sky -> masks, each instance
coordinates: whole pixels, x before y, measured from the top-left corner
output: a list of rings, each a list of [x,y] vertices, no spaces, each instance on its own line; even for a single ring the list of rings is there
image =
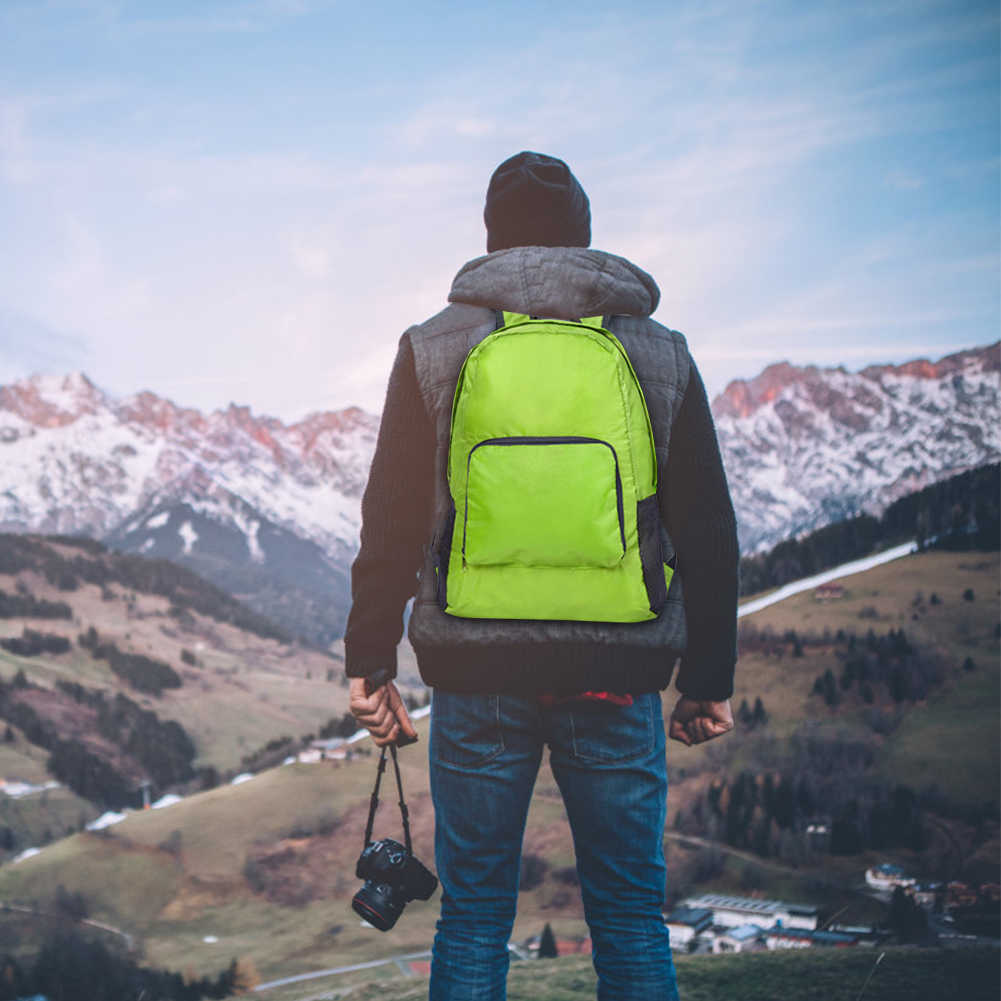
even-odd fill
[[[999,9],[996,2],[739,0],[637,2],[347,3],[336,0],[0,0],[0,385],[37,373],[83,372],[116,397],[148,389],[183,405],[211,411],[235,402],[291,422],[315,411],[358,405],[378,413],[401,332],[444,307],[451,280],[464,262],[486,252],[481,207],[491,171],[522,148],[566,159],[591,198],[593,246],[627,257],[655,277],[663,294],[655,319],[685,333],[711,394],[778,361],[852,368],[944,354],[997,340],[1001,313]]]

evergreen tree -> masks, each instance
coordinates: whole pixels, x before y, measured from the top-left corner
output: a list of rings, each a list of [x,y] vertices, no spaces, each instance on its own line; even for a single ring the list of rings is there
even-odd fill
[[[752,721],[752,715],[746,699],[747,698],[741,700],[741,703],[737,713],[738,722],[745,727],[750,725]]]
[[[558,950],[554,934],[549,923],[547,921],[540,938],[538,958],[558,958]]]
[[[920,944],[927,942],[930,933],[926,914],[901,887],[896,886],[892,895],[888,920],[891,929],[903,943]]]
[[[825,703],[830,707],[834,707],[838,705],[841,699],[835,679],[832,671],[828,668],[825,672],[822,679],[823,692]]]
[[[791,779],[787,776],[783,775],[775,791],[775,795],[773,816],[780,828],[785,829],[792,827],[796,812],[796,800]]]

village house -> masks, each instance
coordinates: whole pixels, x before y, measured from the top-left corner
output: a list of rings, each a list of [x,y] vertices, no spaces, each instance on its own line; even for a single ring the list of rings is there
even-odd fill
[[[814,590],[814,598],[818,601],[827,601],[844,597],[844,586],[836,582],[828,582],[820,585]]]
[[[976,889],[960,881],[951,881],[946,888],[946,908],[950,909],[976,906],[978,899],[978,894]]]
[[[704,908],[693,908],[681,906],[671,912],[665,919],[665,924],[669,930],[672,947],[688,946],[696,937],[710,929],[713,923],[713,914],[711,910]]]
[[[872,888],[890,893],[898,886],[906,889],[913,888],[917,881],[912,877],[908,876],[900,866],[888,863],[882,863],[866,869],[865,882]]]
[[[809,822],[805,828],[805,832],[810,849],[820,853],[824,853],[828,851],[830,844],[830,825],[826,820],[814,819]]]
[[[767,948],[765,941],[765,929],[753,924],[747,924],[739,926],[727,928],[715,936],[712,945],[713,953],[738,953],[754,951],[761,951]]]
[[[979,895],[994,905],[1001,903],[1001,884],[990,882],[981,884],[979,888]]]
[[[729,928],[734,928],[749,924],[756,924],[760,927],[767,927],[778,923],[785,927],[816,929],[818,921],[818,909],[812,905],[792,904],[776,900],[766,900],[719,894],[705,894],[682,901],[682,906],[694,909],[709,909],[713,916],[713,924]]]
[[[930,910],[934,908],[936,900],[942,893],[941,884],[935,883],[916,883],[912,890],[911,894],[915,902],[924,908]]]
[[[349,760],[351,756],[351,752],[348,746],[348,741],[340,737],[325,739],[316,739],[311,742],[310,749],[319,753],[321,760],[332,760],[336,761]]]
[[[859,945],[858,936],[843,932],[817,929],[787,928],[777,926],[765,931],[765,941],[768,949],[810,948],[816,946],[843,947]]]
[[[858,945],[873,946],[885,938],[887,933],[879,931],[876,927],[868,925],[853,925],[837,923],[832,923],[826,927],[828,931],[845,934],[853,937]]]

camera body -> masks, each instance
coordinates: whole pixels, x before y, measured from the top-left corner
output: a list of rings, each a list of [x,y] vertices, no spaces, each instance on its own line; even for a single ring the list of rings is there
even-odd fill
[[[352,899],[352,908],[365,920],[380,930],[387,931],[394,926],[406,903],[415,899],[428,900],[438,886],[437,877],[402,845],[393,839],[385,838],[367,845],[358,860],[355,875],[366,882]]]

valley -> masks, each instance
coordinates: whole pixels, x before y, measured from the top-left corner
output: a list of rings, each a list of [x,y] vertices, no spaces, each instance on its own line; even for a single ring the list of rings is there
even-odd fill
[[[669,746],[669,822],[665,837],[669,875],[666,905],[693,892],[749,893],[811,903],[843,921],[878,922],[884,907],[860,891],[866,867],[891,860],[927,879],[989,880],[998,867],[998,591],[1001,575],[997,554],[929,552],[906,557],[838,581],[843,590],[833,599],[808,591],[746,617],[741,624],[750,643],[738,666],[734,706],[760,698],[768,719],[700,748]],[[363,740],[350,761],[289,764],[262,771],[251,780],[198,792],[164,809],[135,812],[105,831],[82,831],[56,841],[34,857],[0,867],[3,900],[52,906],[60,887],[85,899],[90,916],[134,934],[149,965],[213,974],[235,957],[249,959],[266,980],[425,949],[433,934],[437,902],[410,904],[396,929],[386,936],[360,925],[349,907],[375,761]],[[840,785],[907,786],[917,795],[926,842],[920,849],[899,845],[838,855],[811,846],[801,831],[774,830],[754,851],[726,844],[722,830],[699,831],[693,819],[718,776],[808,773],[797,749],[807,740],[842,774]],[[586,937],[567,822],[552,774],[542,767],[525,837],[526,866],[514,941],[537,934],[547,922],[562,941]],[[877,684],[872,704],[848,688],[835,707],[813,692],[815,679],[829,668],[844,669],[835,638],[840,630],[864,637],[870,628],[879,634],[898,629],[942,661],[941,680],[925,699],[897,701]],[[431,860],[433,827],[426,768],[427,720],[419,721],[420,743],[400,755],[419,857]],[[163,694],[197,736],[200,716],[181,714],[181,690]],[[58,677],[59,664],[24,658],[41,679]],[[378,822],[392,836],[399,821],[385,805]],[[240,742],[232,737],[218,763],[233,762]],[[271,704],[249,701],[245,708],[267,719]],[[277,684],[268,660],[256,669]],[[801,640],[803,656],[796,656],[789,630]],[[336,683],[321,681],[322,691],[343,691]],[[670,690],[663,701],[666,716],[675,700]],[[974,670],[963,669],[967,656],[977,662]]]

